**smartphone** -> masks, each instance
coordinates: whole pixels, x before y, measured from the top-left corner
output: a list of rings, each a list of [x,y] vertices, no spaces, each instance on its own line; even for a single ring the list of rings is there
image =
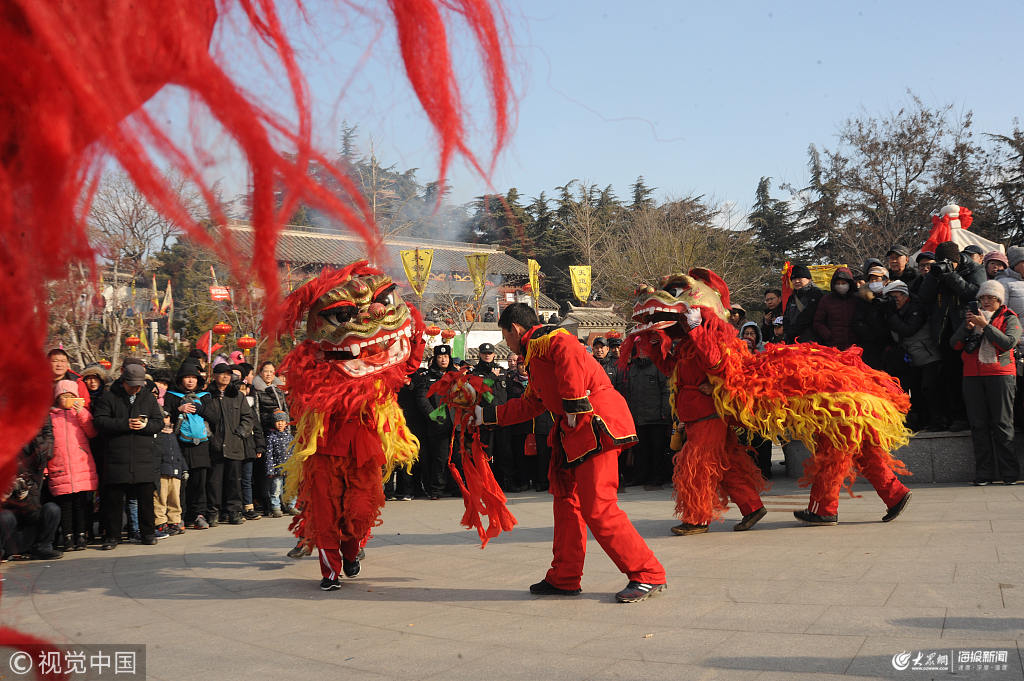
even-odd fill
[[[79,408],[84,407],[85,402],[84,398],[66,397],[62,397],[62,404],[63,408],[69,410],[74,409],[77,405]]]
[[[969,308],[971,313],[977,316],[980,315],[979,305],[977,301],[971,301],[969,304]]]

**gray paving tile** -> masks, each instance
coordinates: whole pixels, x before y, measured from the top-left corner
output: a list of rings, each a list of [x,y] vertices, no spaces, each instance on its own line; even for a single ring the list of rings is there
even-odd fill
[[[700,662],[706,666],[797,672],[820,672],[840,674],[847,669],[864,642],[864,636],[839,636],[751,632],[739,632],[718,646]]]
[[[909,608],[893,609],[864,606],[848,606],[838,605],[829,607],[821,617],[806,629],[805,633],[814,634],[876,636],[886,636],[896,638],[922,638],[933,637],[937,640],[941,635],[946,608]]]

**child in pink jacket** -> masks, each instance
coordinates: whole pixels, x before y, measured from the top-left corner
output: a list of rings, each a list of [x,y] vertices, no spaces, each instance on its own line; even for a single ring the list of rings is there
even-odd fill
[[[98,437],[90,412],[78,398],[79,388],[75,381],[63,380],[56,383],[54,405],[50,412],[54,436],[54,455],[47,467],[49,488],[61,510],[62,525],[66,550],[83,550],[87,547],[86,530],[86,514],[87,492],[96,490],[98,486],[98,477],[95,461],[89,448],[89,438]]]

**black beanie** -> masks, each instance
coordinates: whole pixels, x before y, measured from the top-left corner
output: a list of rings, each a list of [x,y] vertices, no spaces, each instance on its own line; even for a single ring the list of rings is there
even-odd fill
[[[935,253],[937,261],[949,260],[955,262],[959,262],[960,258],[960,248],[954,241],[948,241],[940,244],[936,249]]]
[[[809,268],[805,265],[799,264],[793,266],[790,273],[791,279],[796,278],[804,278],[811,279],[812,277]]]

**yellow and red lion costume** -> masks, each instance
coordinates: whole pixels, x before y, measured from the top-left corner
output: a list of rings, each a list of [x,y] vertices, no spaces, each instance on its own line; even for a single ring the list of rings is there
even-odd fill
[[[377,523],[385,502],[383,484],[398,466],[410,469],[418,456],[419,442],[407,427],[395,395],[421,363],[424,348],[422,320],[417,310],[403,303],[391,278],[362,260],[338,270],[326,270],[291,293],[285,301],[284,329],[292,329],[305,317],[305,339],[286,356],[280,368],[289,385],[289,404],[298,425],[291,458],[284,467],[287,476],[285,496],[296,499],[300,512],[290,527],[302,545],[318,548],[323,576],[331,581],[338,578],[344,563],[357,565],[360,546]]]
[[[660,370],[672,379],[674,417],[687,425],[687,442],[675,459],[676,514],[687,524],[700,525],[718,517],[728,506],[728,485],[718,484],[730,474],[759,490],[765,485],[731,428],[743,428],[769,439],[802,441],[814,455],[805,462],[801,486],[812,485],[810,512],[818,516],[834,516],[841,487],[849,489],[860,474],[869,480],[892,511],[909,492],[892,473],[909,474],[902,462],[893,458],[889,452],[908,443],[910,433],[904,423],[910,400],[893,378],[864,364],[858,347],[843,351],[815,344],[769,345],[765,352],[753,355],[728,322],[729,294],[725,281],[709,270],[693,269],[687,274],[673,274],[662,279],[658,290],[648,286],[634,306],[633,321],[638,324],[625,341],[620,362],[625,363],[636,345],[644,348]],[[725,444],[688,424],[717,420],[730,427]],[[700,381],[682,379],[704,362],[700,372],[711,386],[706,402],[701,401]],[[692,307],[700,310],[701,322],[689,330],[685,315]]]

